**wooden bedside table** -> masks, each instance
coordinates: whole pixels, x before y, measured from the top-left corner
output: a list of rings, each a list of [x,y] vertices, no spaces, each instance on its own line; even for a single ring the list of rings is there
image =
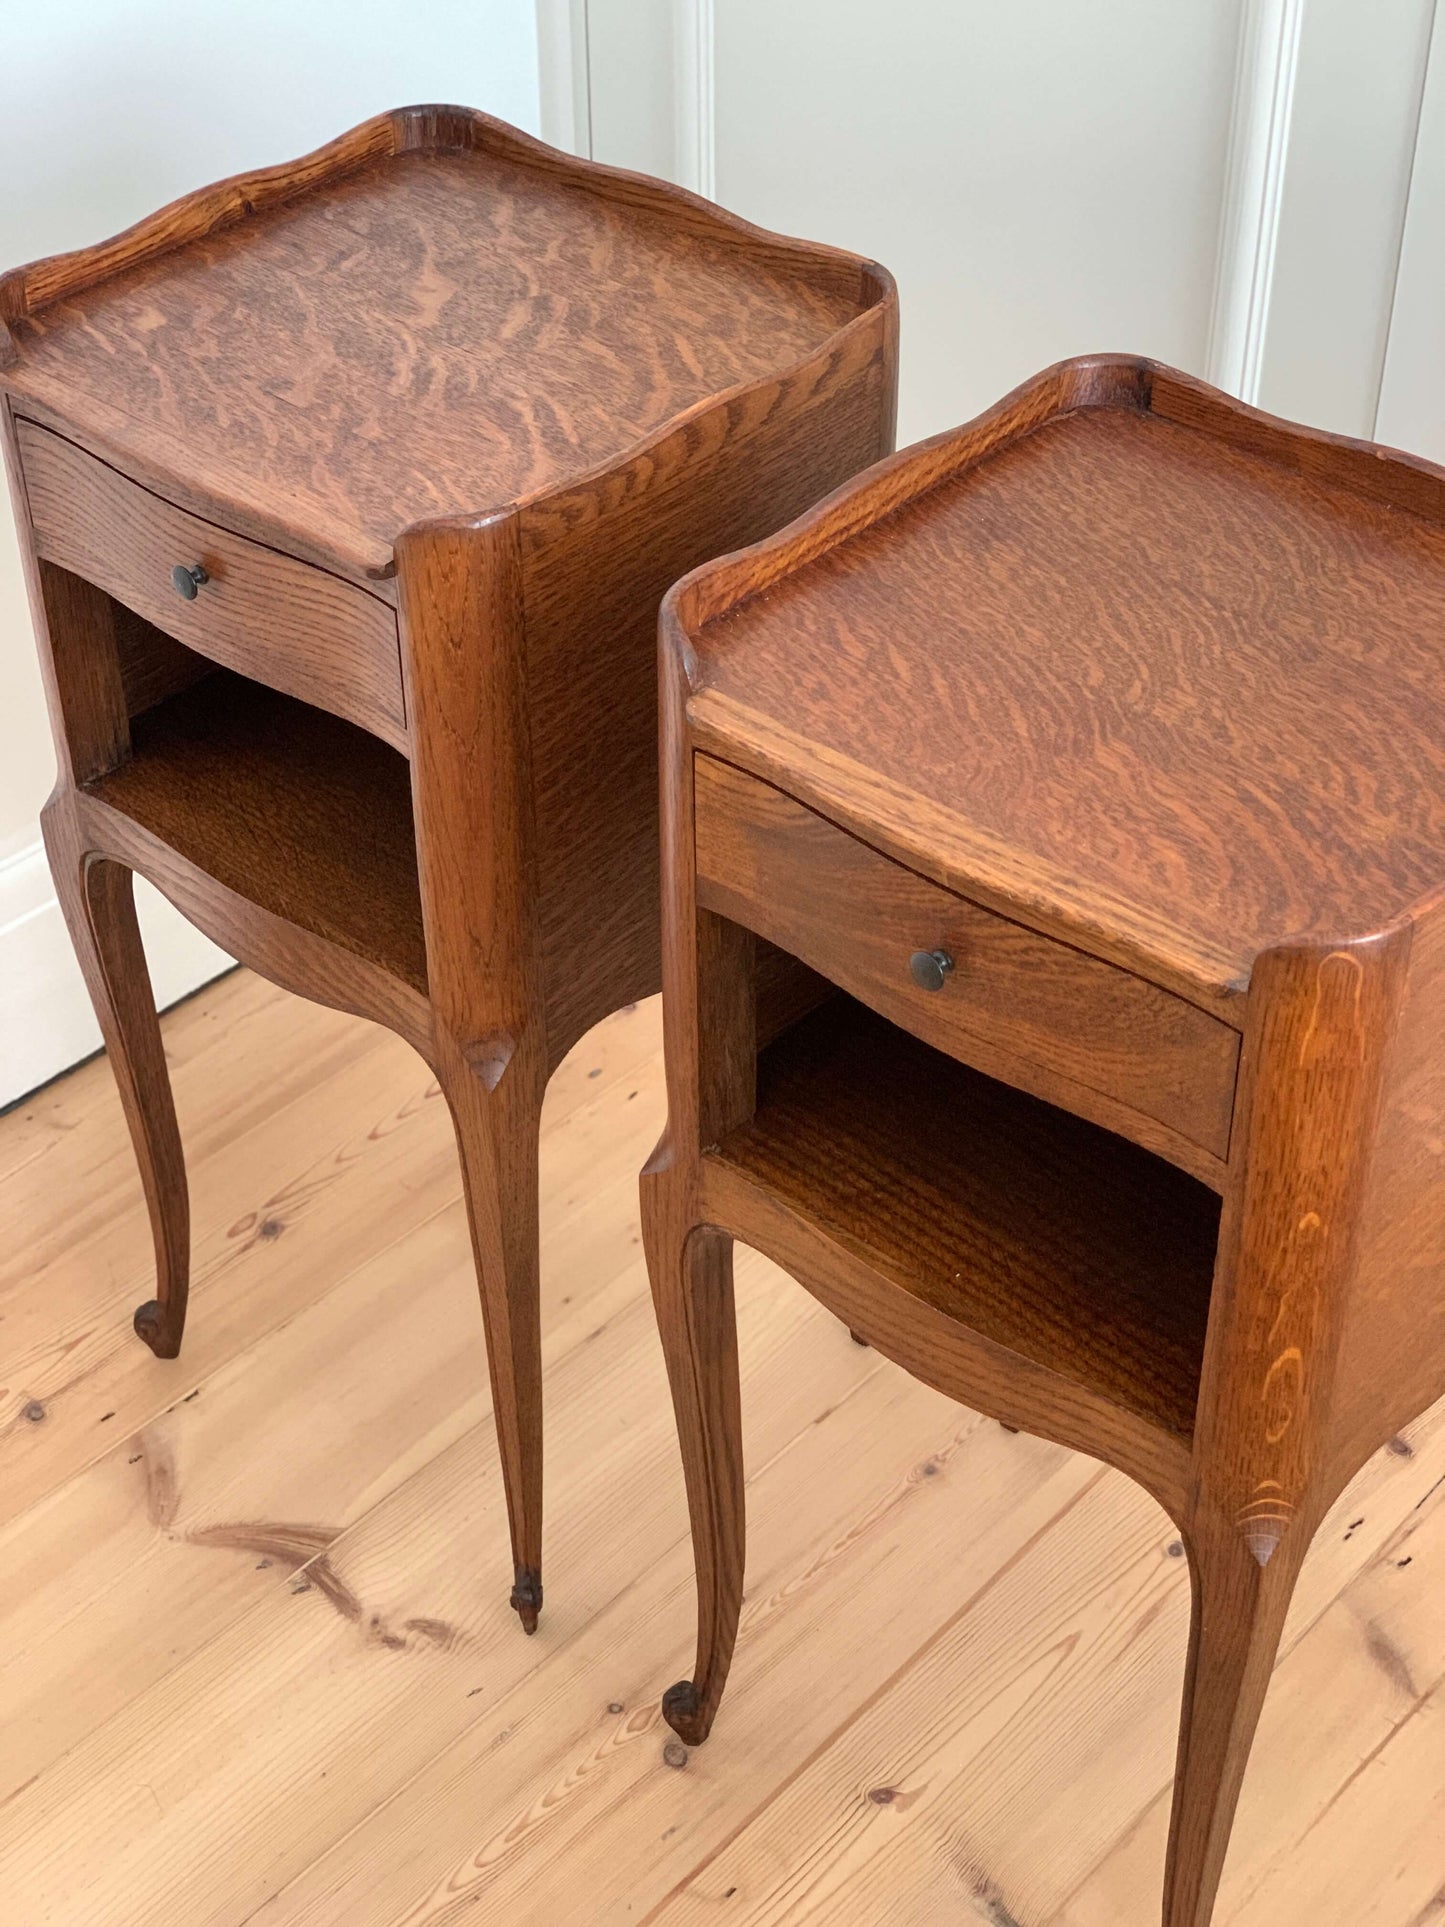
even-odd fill
[[[886,462],[775,539],[701,569],[671,592],[663,610],[663,808],[668,1132],[643,1177],[644,1233],[685,1458],[698,1572],[698,1669],[666,1696],[665,1717],[689,1743],[707,1737],[732,1656],[743,1574],[743,1488],[730,1254],[734,1235],[778,1260],[866,1340],[930,1384],[1002,1419],[1104,1459],[1142,1482],[1181,1527],[1195,1599],[1164,1914],[1169,1927],[1209,1921],[1245,1764],[1297,1573],[1322,1515],[1366,1458],[1445,1390],[1445,470],[1273,420],[1149,362],[1107,357],[1060,365],[971,425]]]
[[[679,189],[575,160],[464,108],[418,107],[378,117],[304,160],[195,193],[106,244],[23,268],[0,281],[0,369],[7,443],[62,772],[43,824],[56,884],[117,1074],[147,1193],[158,1256],[158,1296],[135,1314],[137,1331],[160,1357],[179,1350],[190,1246],[183,1159],[129,886],[137,869],[232,954],[283,986],[393,1027],[432,1065],[454,1117],[480,1282],[515,1561],[514,1605],[531,1631],[541,1602],[541,1439],[537,1197],[537,1120],[548,1072],[602,1015],[658,987],[654,622],[661,593],[684,569],[772,530],[892,446],[897,301],[887,273],[854,257],[763,233]]]

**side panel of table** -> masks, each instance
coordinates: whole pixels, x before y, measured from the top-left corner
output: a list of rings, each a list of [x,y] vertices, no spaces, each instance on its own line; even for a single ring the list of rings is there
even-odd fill
[[[896,377],[896,314],[890,297],[801,367],[682,424],[617,469],[521,510],[528,700],[531,723],[542,940],[551,1062],[620,1000],[650,994],[662,981],[658,922],[657,607],[671,583],[703,562],[773,532],[891,449]]]

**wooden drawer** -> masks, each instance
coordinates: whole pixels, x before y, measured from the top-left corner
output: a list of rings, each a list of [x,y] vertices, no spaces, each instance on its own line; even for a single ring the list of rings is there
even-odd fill
[[[16,427],[25,487],[39,556],[94,583],[159,628],[209,659],[365,728],[404,750],[407,740],[396,616],[389,604],[340,578],[202,520],[156,496],[62,437],[21,419]],[[204,567],[208,578],[193,600],[184,599],[171,580],[175,565]]]
[[[697,889],[700,904],[754,930],[928,1043],[989,1074],[1120,1131],[1214,1182],[1227,1151],[1240,1039],[1236,1031],[1185,1000],[1115,966],[966,901],[889,859],[784,793],[714,758],[695,757]],[[913,952],[945,951],[955,963],[938,990],[920,988],[909,973]]]

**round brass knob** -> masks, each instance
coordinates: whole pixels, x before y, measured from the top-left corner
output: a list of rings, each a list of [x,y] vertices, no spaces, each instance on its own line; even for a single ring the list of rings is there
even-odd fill
[[[942,948],[929,951],[915,951],[910,958],[909,967],[911,979],[919,988],[932,992],[942,991],[947,976],[955,969],[954,958]]]
[[[210,580],[208,573],[201,563],[189,567],[180,563],[174,566],[171,573],[172,582],[176,591],[184,600],[195,600],[200,587]]]

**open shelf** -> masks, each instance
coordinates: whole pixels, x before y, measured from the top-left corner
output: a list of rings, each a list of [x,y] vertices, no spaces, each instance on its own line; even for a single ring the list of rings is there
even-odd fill
[[[1220,1197],[1187,1174],[1120,1137],[960,1065],[840,994],[778,1037],[759,1054],[757,1114],[711,1152],[889,1279],[969,1328],[1181,1438],[1192,1435],[1219,1222]]]
[[[85,790],[137,823],[197,868],[264,910],[326,938],[425,993],[426,967],[407,761],[398,752],[361,729],[225,670],[216,670],[132,718],[132,758]]]

